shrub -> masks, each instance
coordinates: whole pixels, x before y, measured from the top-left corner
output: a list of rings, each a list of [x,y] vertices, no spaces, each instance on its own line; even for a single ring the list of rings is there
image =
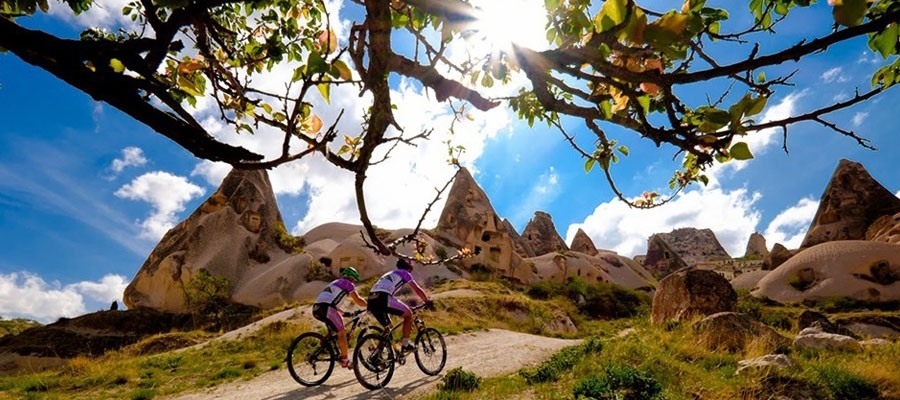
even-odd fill
[[[579,345],[566,347],[559,352],[555,354],[548,360],[542,363],[535,370],[523,370],[518,373],[530,384],[540,383],[554,381],[558,378],[561,373],[569,370],[586,355],[592,353],[596,353],[602,351],[602,344],[598,338],[590,338],[584,343]]]
[[[302,237],[290,235],[287,230],[283,222],[277,222],[274,227],[274,231],[275,241],[281,249],[288,253],[297,253],[302,251],[305,245],[305,241]]]
[[[217,329],[221,328],[224,324],[226,316],[226,312],[230,302],[231,282],[226,278],[213,276],[205,269],[200,269],[183,288],[186,303],[190,309],[196,325],[197,317],[208,318],[214,321]]]
[[[525,294],[534,299],[545,300],[550,299],[550,298],[563,292],[563,288],[562,284],[555,282],[538,281],[530,285]]]
[[[661,399],[662,386],[653,377],[646,373],[624,364],[616,364],[605,367],[605,374],[602,378],[590,377],[577,383],[573,390],[573,394],[576,399],[583,398],[602,400],[644,400]]]
[[[442,379],[440,390],[447,391],[473,391],[478,387],[482,379],[473,373],[464,370],[459,366],[448,371],[446,375]]]
[[[868,381],[864,378],[838,367],[831,365],[824,365],[816,369],[819,379],[822,383],[832,394],[834,399],[853,399],[862,400],[879,398],[879,394],[876,385]]]
[[[631,290],[616,284],[606,283],[598,283],[587,286],[586,304],[581,311],[595,318],[621,318],[630,317],[638,314],[641,310],[642,306],[651,302],[651,298],[645,293]]]

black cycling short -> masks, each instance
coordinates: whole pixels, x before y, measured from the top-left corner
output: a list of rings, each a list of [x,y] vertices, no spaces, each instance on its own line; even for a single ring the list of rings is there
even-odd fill
[[[338,328],[334,324],[328,317],[328,312],[332,305],[325,303],[317,303],[313,305],[312,312],[314,318],[325,323],[329,331],[336,332]]]
[[[380,324],[386,327],[390,326],[390,319],[388,314],[391,314],[399,316],[403,316],[403,311],[389,307],[389,301],[392,296],[385,292],[374,292],[369,295],[367,299],[368,309]]]

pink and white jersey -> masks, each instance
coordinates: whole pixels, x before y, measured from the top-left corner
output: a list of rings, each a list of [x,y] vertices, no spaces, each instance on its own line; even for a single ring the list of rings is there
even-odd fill
[[[315,301],[315,303],[325,303],[336,307],[344,298],[347,294],[355,290],[355,286],[348,278],[339,278],[328,284],[318,296]]]
[[[396,269],[381,276],[380,278],[373,286],[370,290],[370,292],[384,292],[392,295],[398,291],[403,285],[413,280],[412,274],[408,271],[400,269]]]

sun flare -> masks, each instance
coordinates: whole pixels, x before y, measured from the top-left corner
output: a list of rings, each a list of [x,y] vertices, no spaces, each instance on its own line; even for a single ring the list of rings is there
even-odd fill
[[[544,32],[546,23],[546,13],[542,0],[481,0],[473,1],[473,5],[479,10],[477,20],[472,26],[472,30],[477,33],[479,40],[491,51],[502,51],[509,50],[512,44],[536,50],[541,50],[547,47],[546,37]]]

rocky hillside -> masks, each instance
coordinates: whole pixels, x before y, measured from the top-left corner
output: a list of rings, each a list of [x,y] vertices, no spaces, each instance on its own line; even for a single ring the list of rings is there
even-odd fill
[[[255,307],[270,308],[314,297],[325,284],[336,276],[339,268],[347,265],[357,267],[364,279],[377,276],[393,268],[397,258],[376,255],[363,241],[361,225],[340,223],[328,223],[312,229],[301,237],[293,237],[286,232],[266,171],[233,171],[226,177],[219,189],[185,220],[168,232],[150,255],[126,290],[125,301],[129,308],[143,307],[177,313],[189,311],[184,289],[200,271],[228,280],[232,302]],[[585,252],[569,250],[558,233],[549,214],[537,212],[522,236],[504,219],[497,214],[485,193],[466,169],[460,169],[448,194],[436,228],[422,232],[421,237],[428,245],[428,254],[440,259],[462,248],[472,249],[476,254],[453,264],[416,269],[417,280],[467,278],[474,274],[526,284],[547,280],[565,281],[569,276],[577,276],[589,282],[613,282],[627,287],[651,290],[656,284],[651,274],[633,260],[609,251],[600,251],[582,238],[579,245]],[[383,241],[409,234],[411,229],[381,230]],[[400,253],[412,254],[413,248],[399,248]]]

